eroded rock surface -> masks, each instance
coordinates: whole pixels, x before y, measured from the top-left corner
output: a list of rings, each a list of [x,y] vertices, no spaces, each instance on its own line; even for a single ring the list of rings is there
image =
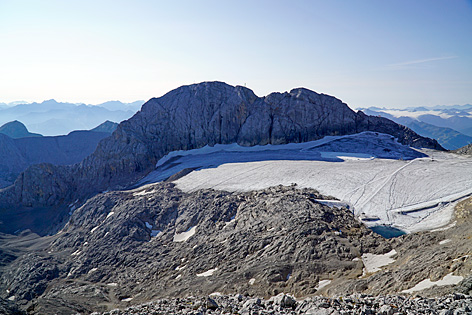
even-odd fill
[[[224,295],[240,294],[249,297],[237,307],[244,308],[246,303],[257,306],[257,302],[247,302],[250,297],[268,298],[283,293],[301,297],[321,294],[336,297],[359,293],[376,295],[403,294],[394,301],[406,301],[406,297],[417,295],[428,297],[442,296],[456,292],[470,295],[472,291],[471,271],[472,267],[470,218],[466,216],[454,226],[440,231],[416,233],[388,240],[377,235],[357,221],[348,209],[331,207],[318,203],[315,199],[329,199],[314,190],[280,186],[246,193],[233,193],[210,190],[201,190],[190,193],[181,192],[171,183],[158,183],[132,190],[103,193],[92,198],[74,212],[69,222],[59,234],[42,238],[28,233],[0,238],[0,247],[9,258],[0,264],[0,298],[32,314],[62,313],[70,314],[109,310],[148,302],[156,299],[193,296],[202,297],[218,292]],[[447,285],[435,286],[411,293],[402,293],[426,279],[434,281],[443,279],[453,274],[459,281]],[[367,271],[365,258],[369,255],[377,257],[387,256],[392,259],[371,272]],[[369,297],[367,306],[371,307],[378,297]]]

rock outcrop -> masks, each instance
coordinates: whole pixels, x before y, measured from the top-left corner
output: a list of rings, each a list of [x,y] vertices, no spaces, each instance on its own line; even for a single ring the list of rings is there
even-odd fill
[[[241,86],[234,87],[221,82],[206,82],[178,88],[159,98],[154,98],[145,103],[140,111],[127,121],[122,122],[112,136],[101,141],[94,153],[72,168],[58,168],[54,174],[47,174],[46,178],[36,178],[35,182],[40,183],[44,181],[44,186],[51,182],[50,176],[55,177],[54,182],[61,186],[61,178],[71,178],[69,190],[74,192],[74,198],[84,198],[100,191],[127,186],[152,170],[159,159],[170,151],[200,148],[206,145],[236,143],[247,146],[309,141],[321,138],[328,135],[339,135],[356,133],[364,131],[375,131],[393,135],[402,143],[417,147],[443,149],[436,141],[418,135],[409,129],[384,118],[368,116],[360,112],[354,112],[348,106],[332,96],[321,94],[302,88],[283,93],[273,93],[265,97],[258,97],[250,90]],[[34,192],[31,186],[26,182],[19,183],[7,190],[0,191],[0,204],[11,206],[25,203],[38,207],[55,205],[72,200],[63,195],[52,196],[46,200]]]
[[[469,144],[461,148],[454,151],[453,152],[458,154],[467,155],[472,155],[472,144]]]

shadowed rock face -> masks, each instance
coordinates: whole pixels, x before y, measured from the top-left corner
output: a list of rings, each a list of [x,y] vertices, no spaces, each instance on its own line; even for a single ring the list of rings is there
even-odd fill
[[[311,141],[330,135],[350,134],[365,131],[375,131],[394,135],[401,143],[419,147],[442,149],[436,141],[418,135],[409,129],[384,118],[368,116],[360,112],[356,113],[338,99],[302,88],[283,93],[273,93],[265,97],[258,97],[249,89],[239,86],[234,87],[221,82],[205,82],[176,89],[159,98],[153,98],[143,105],[142,109],[130,119],[121,123],[111,137],[102,140],[94,153],[72,168],[57,167],[54,174],[35,172],[39,177],[33,180],[37,183],[45,182],[41,191],[52,194],[45,198],[34,192],[30,184],[22,179],[30,175],[35,170],[27,170],[8,191],[0,191],[0,204],[9,206],[26,203],[32,206],[49,206],[70,201],[73,198],[82,198],[103,190],[127,186],[153,169],[156,162],[164,155],[175,150],[185,150],[199,148],[206,145],[236,143],[246,146]],[[51,189],[51,183],[57,187],[67,187],[66,191]],[[61,182],[64,178],[68,181],[67,185]]]

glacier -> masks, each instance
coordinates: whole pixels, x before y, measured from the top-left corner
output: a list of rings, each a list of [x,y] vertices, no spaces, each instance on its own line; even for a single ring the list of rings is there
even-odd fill
[[[373,132],[364,132],[358,134],[343,136],[331,136],[312,142],[246,147],[235,144],[208,146],[193,150],[172,152],[157,162],[156,169],[140,181],[139,185],[164,181],[172,176],[176,186],[184,191],[193,191],[206,188],[229,191],[251,191],[277,185],[296,185],[301,188],[313,188],[324,194],[337,198],[368,226],[383,225],[391,226],[407,232],[430,230],[445,226],[451,222],[455,204],[460,200],[472,194],[472,182],[469,177],[472,172],[472,159],[452,153],[425,149],[416,149],[400,144],[390,135]]]

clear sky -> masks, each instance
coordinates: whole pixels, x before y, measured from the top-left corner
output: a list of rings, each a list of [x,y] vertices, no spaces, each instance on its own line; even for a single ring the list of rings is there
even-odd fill
[[[396,107],[463,104],[472,102],[472,0],[397,0],[393,1],[371,0],[310,0],[305,1],[251,0],[134,1],[0,0],[0,102],[19,101],[40,101],[53,98],[60,101],[91,103],[95,104],[109,100],[131,101],[159,96],[181,85],[216,80],[235,85],[246,85],[260,97],[274,91],[286,91],[296,87],[304,87],[339,98],[354,108],[373,106]]]

